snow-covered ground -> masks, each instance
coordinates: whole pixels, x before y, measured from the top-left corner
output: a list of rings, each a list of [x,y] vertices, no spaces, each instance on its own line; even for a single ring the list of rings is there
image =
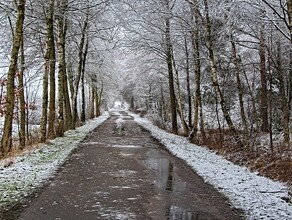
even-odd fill
[[[155,126],[146,119],[140,117],[134,114],[131,114],[140,125],[151,132],[151,134],[169,149],[173,154],[187,162],[193,169],[197,173],[204,178],[204,180],[212,185],[229,198],[233,205],[237,208],[244,210],[248,219],[292,219],[292,204],[284,201],[284,199],[289,199],[288,189],[285,185],[260,176],[256,173],[250,172],[247,168],[235,165],[227,160],[206,148],[191,144],[186,138],[171,134],[164,131]]]
[[[86,136],[89,133],[108,118],[110,114],[106,113],[95,119],[88,121],[85,125],[74,130],[68,131],[65,133],[65,137],[55,139],[48,142],[48,144],[44,144],[40,147],[30,152],[26,152],[19,156],[14,158],[11,158],[0,161],[0,208],[6,207],[9,204],[19,201],[29,194],[38,187],[40,186],[54,174],[59,166],[65,161],[68,156]]]

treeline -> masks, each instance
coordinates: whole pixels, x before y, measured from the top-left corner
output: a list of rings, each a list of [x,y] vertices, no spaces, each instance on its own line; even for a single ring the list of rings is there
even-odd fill
[[[128,71],[132,73],[132,77],[123,92],[125,99],[130,103],[132,108],[144,111],[160,126],[175,133],[181,133],[197,143],[221,145],[228,143],[225,147],[232,146],[238,150],[257,154],[262,141],[268,140],[262,150],[269,152],[280,149],[285,152],[290,151],[292,92],[292,49],[291,45],[292,21],[292,0],[253,0],[248,1],[234,0],[176,0],[159,0],[141,1],[137,4],[131,0],[124,0],[123,5],[123,13],[127,13],[127,19],[131,18],[129,23],[125,24],[125,33],[131,40],[130,47],[136,51],[136,57],[131,57],[136,63],[139,56],[139,70],[133,66],[132,61],[128,61]]]
[[[63,136],[66,130],[73,129],[88,118],[92,118],[100,115],[104,85],[103,81],[104,77],[100,77],[104,70],[101,51],[103,47],[99,45],[101,41],[110,41],[114,27],[107,22],[108,1],[98,1],[82,0],[78,1],[58,0],[41,1],[29,0],[20,0],[16,1],[0,1],[1,45],[1,61],[9,60],[8,68],[4,67],[6,62],[2,62],[1,72],[7,71],[7,74],[2,74],[1,79],[0,110],[4,120],[3,131],[1,135],[0,157],[6,156],[11,151],[13,146],[22,149],[31,142],[32,137],[29,133],[29,120],[40,125],[39,133],[33,135],[38,137],[38,141],[43,142],[51,138]],[[38,111],[41,115],[32,119],[28,118],[32,111]],[[18,126],[18,137],[13,137],[14,123]]]

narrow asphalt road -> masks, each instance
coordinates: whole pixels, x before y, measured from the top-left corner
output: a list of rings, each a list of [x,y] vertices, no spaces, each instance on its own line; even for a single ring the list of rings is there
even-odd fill
[[[51,181],[25,204],[26,209],[14,210],[15,219],[32,220],[70,220],[103,219],[155,219],[159,220],[168,219],[242,219],[242,212],[231,207],[226,199],[213,188],[205,182],[180,160],[169,154],[160,143],[151,137],[149,133],[137,125],[132,118],[121,111],[119,114],[111,112],[111,118],[97,128],[90,135],[70,157]],[[117,128],[117,121],[123,119],[124,124],[122,129]]]

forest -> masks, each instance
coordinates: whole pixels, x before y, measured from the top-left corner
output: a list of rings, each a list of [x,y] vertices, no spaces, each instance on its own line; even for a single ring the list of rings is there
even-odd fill
[[[117,100],[129,105],[129,110],[149,119],[157,126],[175,134],[188,137],[190,142],[206,146],[238,164],[247,166],[269,177],[291,184],[292,180],[291,141],[292,73],[292,0],[94,0],[0,0],[0,134],[1,138],[0,157],[4,158],[31,145],[64,136],[65,131],[74,129],[112,107]]]

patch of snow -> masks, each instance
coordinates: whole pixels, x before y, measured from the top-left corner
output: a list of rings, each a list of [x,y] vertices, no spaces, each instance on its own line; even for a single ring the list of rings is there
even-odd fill
[[[179,158],[183,159],[197,173],[204,178],[204,180],[212,185],[229,198],[233,205],[237,208],[244,209],[247,219],[292,219],[292,205],[284,201],[283,198],[288,198],[288,188],[283,184],[261,176],[248,170],[247,168],[236,165],[206,148],[189,143],[187,138],[168,133],[154,125],[146,119],[142,118],[134,114],[129,114],[134,117],[136,122],[146,129],[150,131],[152,135],[168,148],[170,152]]]
[[[64,163],[67,157],[91,131],[106,120],[109,116],[108,112],[103,114],[103,115],[95,119],[87,121],[85,125],[74,130],[67,131],[63,137],[50,140],[47,144],[43,144],[39,149],[24,153],[21,155],[11,159],[14,162],[7,167],[3,165],[5,163],[0,164],[0,209],[2,209],[13,203],[20,201],[26,196],[32,193],[36,188],[40,186],[54,174],[59,166]]]

